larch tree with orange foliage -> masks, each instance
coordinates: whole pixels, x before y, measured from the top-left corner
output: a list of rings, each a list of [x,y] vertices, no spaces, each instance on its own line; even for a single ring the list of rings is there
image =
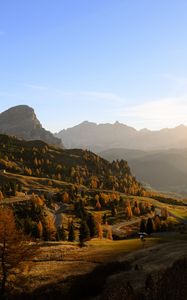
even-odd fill
[[[95,219],[97,230],[99,240],[100,239],[104,238],[103,237],[103,233],[102,220],[102,213],[98,213],[96,214],[95,215]]]
[[[69,196],[68,192],[65,191],[63,194],[62,198],[63,202],[64,203],[68,203],[69,201]]]
[[[112,240],[113,238],[112,234],[112,230],[111,226],[107,224],[106,228],[107,232],[106,235],[107,239]]]
[[[37,195],[36,195],[33,193],[32,192],[31,200],[33,204],[33,205],[37,207],[37,206],[42,207],[44,204],[45,198],[41,196],[41,197]]]
[[[43,234],[43,226],[40,220],[37,225],[38,237],[38,238],[42,238]]]
[[[126,217],[129,221],[131,219],[133,215],[132,212],[131,205],[129,201],[127,201],[125,211]]]
[[[38,250],[37,244],[31,243],[23,233],[17,229],[13,212],[10,208],[4,207],[0,207],[0,290],[1,296],[4,296],[6,289],[8,285],[10,275],[16,274],[17,276],[23,265],[27,260],[27,264],[32,261],[33,257],[37,254]]]
[[[0,191],[0,201],[2,201],[4,197],[2,191]]]
[[[95,207],[97,211],[98,209],[98,211],[101,210],[101,205],[99,200],[98,200]]]
[[[56,229],[54,217],[50,214],[46,215],[43,221],[43,232],[44,240],[50,241],[54,240],[52,241],[56,240],[57,229]]]
[[[134,214],[135,216],[139,216],[140,214],[140,209],[137,205],[135,208],[134,206]]]
[[[99,239],[103,239],[103,228],[101,224],[99,223],[98,222],[97,227],[98,235]]]

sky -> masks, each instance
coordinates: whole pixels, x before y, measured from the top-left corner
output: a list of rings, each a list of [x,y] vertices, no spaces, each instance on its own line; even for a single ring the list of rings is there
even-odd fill
[[[34,108],[38,118],[46,129],[57,132],[64,128],[71,127],[86,120],[98,123],[113,123],[117,121],[134,127],[138,129],[147,128],[155,130],[165,127],[174,127],[180,124],[187,124],[187,0],[38,0],[27,1],[23,0],[0,0],[0,112],[20,104],[26,104]]]

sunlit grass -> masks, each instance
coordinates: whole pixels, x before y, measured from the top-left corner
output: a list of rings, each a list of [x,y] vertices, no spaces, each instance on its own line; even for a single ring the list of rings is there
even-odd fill
[[[92,240],[87,243],[89,249],[88,254],[89,255],[92,261],[92,257],[93,255],[94,261],[104,261],[112,259],[118,256],[118,255],[122,255],[128,253],[141,249],[142,249],[143,246],[141,240],[138,238],[134,238],[136,239],[131,239],[116,241],[107,240],[103,239],[104,240],[94,239]],[[161,242],[161,239],[158,237],[150,237],[146,239],[144,247],[146,248],[157,244]]]
[[[170,212],[177,217],[182,219],[187,220],[187,208],[185,207],[173,207],[169,209]]]

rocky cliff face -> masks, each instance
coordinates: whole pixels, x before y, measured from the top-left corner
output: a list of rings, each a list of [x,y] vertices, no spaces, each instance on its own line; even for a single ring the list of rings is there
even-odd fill
[[[33,108],[30,107],[26,105],[18,105],[20,106],[13,107],[5,111],[0,114],[0,133],[2,133],[15,136],[26,140],[42,140],[48,143],[49,144],[57,145],[62,147],[62,143],[60,139],[56,138],[51,132],[44,129],[41,124],[37,118]]]

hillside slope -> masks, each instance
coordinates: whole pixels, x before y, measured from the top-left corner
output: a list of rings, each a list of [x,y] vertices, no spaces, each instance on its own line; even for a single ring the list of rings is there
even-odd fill
[[[82,184],[89,187],[94,188],[112,189],[127,193],[128,194],[141,194],[145,191],[132,175],[129,167],[126,161],[122,160],[119,162],[115,162],[111,163],[95,154],[89,151],[86,151],[79,149],[66,150],[49,145],[41,141],[25,141],[17,139],[16,138],[4,135],[0,135],[0,169],[4,169],[9,172],[31,176],[56,179],[78,184]]]
[[[110,161],[117,159],[124,159],[128,160],[130,166],[133,174],[142,182],[151,185],[153,188],[166,191],[176,192],[187,195],[187,188],[186,190],[187,182],[187,149],[173,149],[162,151],[149,151],[145,152],[136,150],[122,149],[110,149],[107,151],[101,152],[100,155],[106,159]]]

